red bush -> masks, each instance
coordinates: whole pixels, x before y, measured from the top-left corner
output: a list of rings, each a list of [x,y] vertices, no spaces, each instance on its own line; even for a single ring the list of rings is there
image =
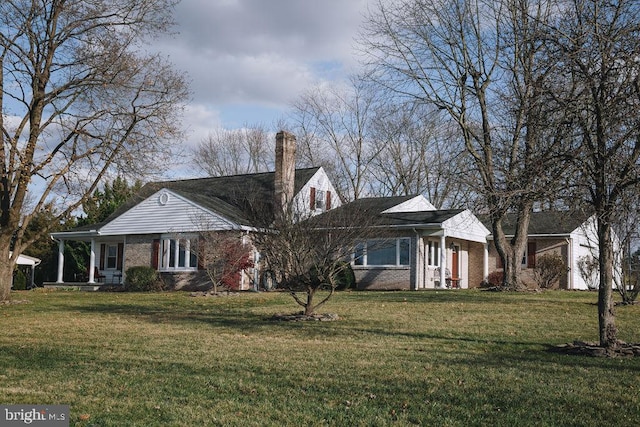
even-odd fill
[[[500,286],[503,284],[504,278],[504,272],[502,271],[493,271],[488,275],[487,279],[487,283],[489,287],[493,287]]]

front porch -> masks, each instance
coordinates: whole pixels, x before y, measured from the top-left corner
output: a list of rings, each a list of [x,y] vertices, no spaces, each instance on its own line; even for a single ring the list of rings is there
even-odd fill
[[[100,237],[95,230],[67,233],[53,233],[52,237],[58,242],[58,268],[56,282],[43,283],[45,287],[69,288],[78,288],[82,290],[96,290],[106,286],[122,286],[124,281],[123,267],[124,251],[124,237]],[[88,265],[85,271],[81,273],[65,274],[64,270],[65,264],[65,240],[72,240],[90,242]]]

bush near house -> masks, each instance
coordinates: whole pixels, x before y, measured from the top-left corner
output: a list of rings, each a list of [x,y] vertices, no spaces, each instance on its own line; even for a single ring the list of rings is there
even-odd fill
[[[560,278],[567,272],[566,262],[563,257],[557,253],[549,253],[538,257],[534,271],[534,277],[539,287],[543,289],[548,289],[559,283]]]
[[[26,288],[27,283],[27,279],[24,273],[21,269],[16,267],[14,271],[13,280],[13,284],[12,289],[15,290],[25,290]]]
[[[504,276],[504,272],[496,270],[496,271],[491,272],[488,276],[486,281],[482,287],[497,287],[502,285]]]
[[[165,286],[157,271],[151,267],[143,266],[134,266],[126,270],[125,288],[127,291],[138,292],[159,291],[164,290]]]
[[[355,289],[355,275],[351,266],[349,262],[344,262],[340,267],[338,274],[336,276],[335,280],[336,290],[342,290]]]

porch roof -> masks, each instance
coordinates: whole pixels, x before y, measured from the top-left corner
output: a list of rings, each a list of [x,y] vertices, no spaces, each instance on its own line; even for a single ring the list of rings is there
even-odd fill
[[[26,265],[34,267],[40,264],[42,262],[39,258],[28,256],[29,255],[19,254],[17,260],[16,264],[21,265]],[[12,255],[11,251],[10,253],[10,257]]]

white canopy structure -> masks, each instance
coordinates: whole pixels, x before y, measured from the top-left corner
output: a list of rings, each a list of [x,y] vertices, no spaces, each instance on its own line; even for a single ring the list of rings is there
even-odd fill
[[[22,265],[29,266],[31,270],[31,283],[32,287],[35,283],[35,267],[41,263],[41,259],[21,254],[18,256],[17,263],[18,265]],[[11,257],[11,252],[10,255]]]

